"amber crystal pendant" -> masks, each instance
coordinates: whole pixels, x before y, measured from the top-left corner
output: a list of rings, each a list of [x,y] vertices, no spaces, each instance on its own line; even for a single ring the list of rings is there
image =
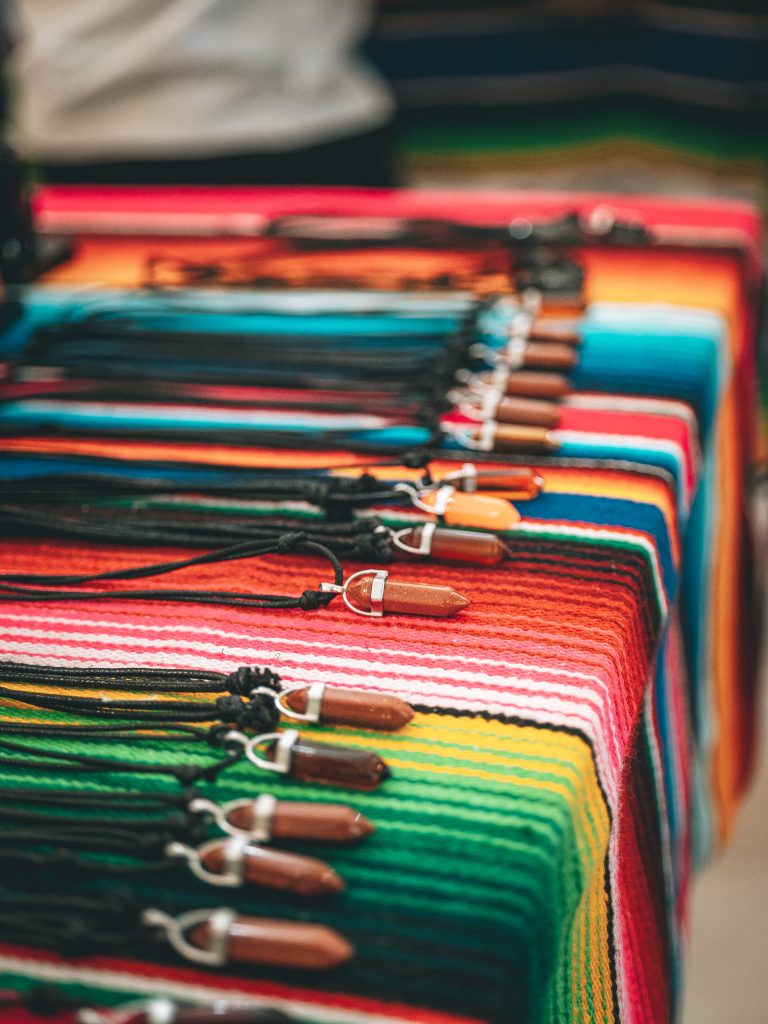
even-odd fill
[[[502,532],[510,529],[522,518],[517,509],[506,499],[465,490],[459,491],[452,483],[444,482],[437,490],[419,492],[409,484],[399,484],[394,488],[408,494],[416,508],[441,517],[447,526],[457,526]]]
[[[504,491],[511,500],[526,501],[536,498],[542,491],[545,481],[538,471],[530,467],[514,467],[492,470],[479,469],[474,463],[463,463],[460,468],[447,474],[443,479],[443,484],[456,485],[463,493],[475,495],[479,490]]]

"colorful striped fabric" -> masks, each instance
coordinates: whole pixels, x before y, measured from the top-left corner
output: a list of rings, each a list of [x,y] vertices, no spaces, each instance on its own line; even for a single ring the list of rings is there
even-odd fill
[[[144,901],[176,912],[228,903],[244,913],[331,924],[356,947],[355,959],[328,974],[231,966],[213,971],[183,965],[162,947],[67,959],[0,934],[1,986],[26,990],[38,980],[53,981],[87,1003],[111,1005],[156,992],[200,1004],[224,993],[289,1010],[300,1021],[339,1024],[607,1021],[652,1024],[674,1019],[679,1003],[690,872],[728,832],[750,771],[754,637],[745,626],[752,610],[745,490],[754,450],[754,293],[761,280],[758,218],[748,207],[604,197],[337,192],[43,191],[38,202],[41,224],[84,234],[78,254],[31,289],[28,312],[5,333],[2,354],[13,365],[40,319],[75,296],[97,297],[143,284],[148,257],[197,262],[258,256],[263,223],[290,214],[437,218],[492,226],[606,207],[643,220],[659,241],[635,248],[577,247],[575,256],[587,275],[580,364],[554,430],[557,452],[480,456],[483,471],[533,466],[544,482],[540,495],[515,503],[522,518],[503,533],[509,558],[496,569],[404,561],[396,564],[397,579],[452,585],[472,602],[455,620],[391,616],[372,622],[333,604],[324,610],[283,612],[156,601],[0,601],[1,658],[46,665],[147,666],[233,670],[244,664],[276,667],[287,683],[324,683],[405,697],[417,711],[412,723],[395,734],[330,725],[305,730],[346,747],[376,749],[392,767],[392,779],[370,794],[278,778],[279,797],[354,803],[378,828],[365,845],[334,849],[305,845],[347,878],[347,892],[311,906],[271,892],[213,894],[183,872],[131,882]],[[419,471],[344,450],[229,446],[224,439],[104,434],[100,419],[75,432],[64,401],[36,424],[15,422],[0,440],[0,476],[9,495],[25,481],[81,473],[134,480],[163,469],[199,482],[225,472],[244,481],[266,471],[355,477],[363,466],[384,479],[415,480]],[[0,543],[1,572],[89,573],[169,559],[169,549],[67,540],[17,538]],[[433,285],[440,263],[445,294],[474,282],[483,296],[502,271],[475,254],[362,252],[351,255],[361,288],[392,289],[395,278]],[[224,591],[298,593],[322,579],[321,562],[291,555],[184,569],[182,585]],[[204,764],[208,755],[194,743],[151,735],[127,742],[38,738],[39,752],[65,750],[153,763]],[[38,768],[8,767],[0,757],[0,784],[112,794],[128,784],[119,772],[62,775]],[[244,760],[201,789],[219,802],[257,793],[274,781]],[[345,254],[303,253],[272,259],[270,281],[306,285]],[[369,508],[392,527],[425,522],[427,514],[395,500]],[[238,514],[319,518],[318,508],[253,501]],[[66,715],[5,702],[0,711],[4,722],[65,722]],[[442,447],[429,464],[436,479],[474,456],[465,450]],[[258,293],[223,282],[194,293],[202,304]],[[76,881],[79,890],[108,897],[114,883],[97,876]],[[151,775],[141,786],[171,792],[172,780]],[[160,576],[152,587],[172,590],[179,581]],[[368,567],[345,559],[347,574]]]
[[[763,129],[768,93],[765,71],[768,29],[764,6],[758,3],[670,2],[663,0],[604,0],[598,3],[468,2],[464,0],[380,0],[380,20],[369,46],[370,56],[393,86],[401,107],[400,135],[406,172],[411,183],[448,182],[458,187],[579,188],[589,187],[686,194],[738,195],[765,205],[768,160]]]

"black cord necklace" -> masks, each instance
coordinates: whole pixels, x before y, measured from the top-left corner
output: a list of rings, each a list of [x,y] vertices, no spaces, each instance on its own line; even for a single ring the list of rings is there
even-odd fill
[[[155,599],[260,608],[312,610],[327,606],[335,595],[335,591],[307,590],[299,597],[267,594],[247,594],[200,590],[131,590],[105,591],[48,589],[101,581],[140,579],[165,574],[188,567],[232,561],[273,554],[306,554],[328,559],[334,573],[334,586],[342,588],[344,572],[336,555],[325,546],[307,539],[303,532],[284,533],[277,540],[236,544],[201,555],[176,561],[98,573],[54,575],[50,574],[18,573],[0,574],[0,599],[27,601],[52,600]]]
[[[335,554],[327,547],[307,539],[305,534],[299,531],[280,535],[277,540],[234,545],[182,560],[97,573],[56,575],[29,573],[8,573],[0,575],[0,600],[29,601],[87,600],[161,600],[281,610],[315,610],[326,606],[339,594],[350,611],[370,617],[379,617],[387,612],[443,617],[452,615],[466,607],[470,602],[451,587],[391,581],[386,570],[361,569],[344,581],[342,566]],[[321,583],[317,590],[307,589],[298,597],[269,594],[246,594],[235,592],[198,590],[120,590],[110,591],[49,589],[101,581],[130,580],[165,574],[188,567],[232,561],[272,554],[292,554],[297,553],[325,557],[333,567],[334,581]]]
[[[299,722],[329,725],[346,725],[394,732],[409,723],[413,716],[412,707],[400,698],[372,691],[342,688],[320,684],[284,686],[279,675],[266,668],[243,666],[229,674],[212,671],[152,668],[60,667],[0,661],[0,699],[52,710],[91,717],[130,717],[138,721],[167,722],[222,722],[238,729],[262,733],[274,731],[282,717]],[[1,684],[8,682],[47,687],[175,694],[226,694],[211,702],[158,700],[154,698],[125,700],[101,696],[97,698],[10,688]]]
[[[158,908],[144,906],[135,896],[104,892],[97,896],[30,892],[12,892],[0,889],[0,934],[13,934],[16,942],[79,956],[95,953],[141,951],[145,954],[148,945],[164,945],[189,962],[211,967],[234,963],[275,967],[324,970],[341,965],[354,955],[354,949],[337,931],[323,925],[243,916],[226,907],[190,911],[177,918]]]

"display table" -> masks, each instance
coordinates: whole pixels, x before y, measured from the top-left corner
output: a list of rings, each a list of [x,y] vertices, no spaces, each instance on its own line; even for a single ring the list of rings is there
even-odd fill
[[[78,236],[74,257],[28,288],[25,310],[3,336],[11,383],[0,385],[0,464],[5,506],[23,501],[33,479],[150,478],[162,472],[263,474],[290,471],[418,482],[424,469],[390,448],[383,454],[316,440],[275,444],[247,419],[216,434],[212,399],[199,400],[185,428],[149,390],[145,401],[73,393],[18,365],[41,331],[107,299],[131,320],[169,297],[236,302],[260,289],[336,287],[346,274],[349,290],[417,288],[424,294],[495,296],[506,265],[493,248],[365,242],[354,248],[281,248],[264,226],[284,217],[402,219],[491,227],[526,221],[547,224],[573,211],[643,226],[648,237],[632,244],[592,236],[555,242],[584,271],[583,306],[566,319],[580,334],[579,358],[545,450],[475,451],[460,447],[454,411],[440,412],[443,441],[430,448],[429,473],[441,479],[474,458],[482,473],[535,472],[538,493],[510,499],[520,518],[497,529],[507,556],[494,568],[407,560],[387,568],[399,581],[452,587],[471,602],[454,617],[356,616],[343,604],[289,611],[158,599],[22,600],[7,591],[0,602],[2,659],[47,666],[156,667],[234,672],[240,666],[269,666],[292,685],[317,683],[400,697],[414,706],[414,718],[397,732],[342,725],[300,726],[302,736],[379,754],[392,773],[376,791],[351,791],[263,772],[243,758],[197,789],[218,805],[269,789],[282,799],[353,804],[377,829],[363,844],[330,848],[315,841],[296,848],[328,861],[346,881],[346,891],[309,902],[271,890],[210,889],[180,867],[156,876],[65,875],[59,888],[107,900],[129,885],[133,897],[174,914],[225,905],[242,915],[327,924],[356,950],[353,958],[327,972],[229,963],[216,969],[186,963],[161,944],[71,953],[19,941],[13,928],[0,929],[1,987],[25,990],[37,981],[55,982],[88,1005],[111,1005],[154,993],[197,1004],[226,996],[271,1006],[310,1022],[661,1022],[673,1019],[679,1001],[690,872],[729,831],[751,762],[754,649],[751,548],[744,500],[753,451],[755,297],[761,280],[758,216],[746,206],[597,196],[227,190],[58,190],[39,194],[41,228]],[[105,806],[134,779],[108,769],[65,773],[35,763],[44,753],[63,749],[138,764],[206,764],[211,755],[190,739],[151,733],[132,740],[35,738],[37,754],[0,755],[0,785],[102,794]],[[196,547],[57,536],[16,527],[0,544],[0,573],[88,575],[200,554]],[[329,576],[318,559],[281,549],[277,555],[193,566],[150,581],[153,589],[298,594]],[[1,700],[4,724],[66,722],[64,712]],[[397,529],[432,520],[430,512],[381,500],[371,508]],[[143,791],[176,793],[178,780],[151,773],[139,780]],[[345,576],[370,568],[367,560],[341,555]],[[269,514],[300,517],[295,504],[278,497]],[[437,279],[432,264],[443,260],[454,274]],[[124,291],[151,304],[133,313]],[[509,498],[508,485],[486,491]]]

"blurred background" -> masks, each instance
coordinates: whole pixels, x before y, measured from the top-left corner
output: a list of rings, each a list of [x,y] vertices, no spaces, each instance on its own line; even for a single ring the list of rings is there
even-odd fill
[[[6,136],[35,180],[145,183],[410,185],[636,191],[749,199],[768,210],[768,4],[755,0],[339,0],[0,0],[4,64],[3,109]],[[762,1024],[768,1017],[768,764],[764,756],[731,846],[702,875],[694,897],[686,1024]]]

